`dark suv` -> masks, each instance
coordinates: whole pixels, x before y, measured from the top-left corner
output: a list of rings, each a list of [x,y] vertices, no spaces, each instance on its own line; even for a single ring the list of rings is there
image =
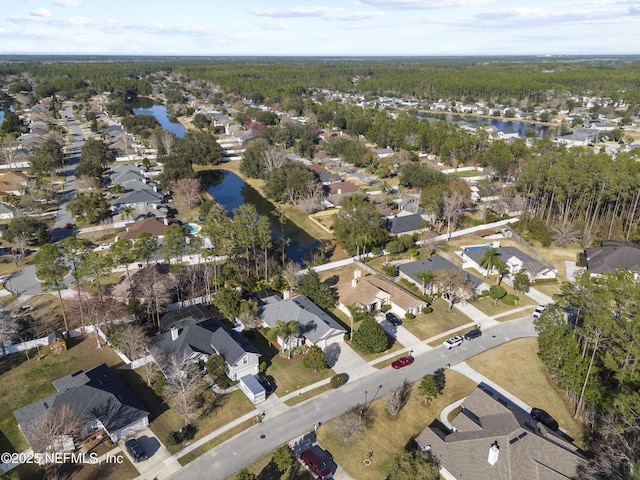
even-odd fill
[[[553,431],[558,431],[559,426],[557,422],[550,414],[545,411],[541,409],[536,408],[532,408],[530,415],[533,419],[538,421]]]
[[[479,329],[472,329],[464,335],[464,339],[466,340],[470,340],[478,338],[482,335],[482,331]]]
[[[134,462],[134,464],[147,459],[147,453],[137,439],[129,439],[125,444],[126,448],[128,452],[131,456]]]

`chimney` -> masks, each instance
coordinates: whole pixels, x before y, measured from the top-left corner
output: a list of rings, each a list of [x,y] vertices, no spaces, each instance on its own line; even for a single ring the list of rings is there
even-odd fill
[[[179,335],[179,328],[177,327],[172,327],[171,330],[171,337],[172,341],[174,341],[178,339]]]
[[[494,464],[498,461],[499,453],[499,446],[497,441],[494,441],[491,446],[489,452],[488,459],[488,463],[491,465],[496,465]]]
[[[354,272],[354,277],[352,280],[352,287],[354,288],[357,286],[358,280],[361,276],[362,275],[362,271],[360,269],[356,269]]]
[[[283,300],[286,300],[290,298],[290,291],[288,289],[284,289],[286,290],[283,290]]]
[[[164,217],[163,222],[164,220],[164,225],[167,226],[169,225],[168,221],[168,217]]]

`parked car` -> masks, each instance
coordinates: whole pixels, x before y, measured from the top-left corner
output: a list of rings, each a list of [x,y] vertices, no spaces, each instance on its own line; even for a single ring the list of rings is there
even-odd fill
[[[390,323],[395,326],[399,326],[402,325],[402,322],[398,316],[391,312],[387,312],[385,315],[385,319]]]
[[[255,376],[258,381],[262,386],[264,388],[267,395],[271,394],[274,390],[273,386],[265,374],[261,373]]]
[[[455,336],[448,339],[442,344],[445,349],[449,349],[462,345],[463,341],[463,337],[461,336]]]
[[[148,457],[146,452],[140,443],[137,439],[129,439],[125,444],[126,448],[128,452],[131,456],[135,464],[136,463],[147,459]]]
[[[483,335],[481,330],[476,328],[471,330],[464,335],[464,339],[467,340],[472,340],[478,338]]]
[[[539,318],[545,309],[545,306],[539,306],[533,311],[532,316],[534,318]]]
[[[11,254],[14,255],[28,255],[34,252],[32,249],[26,248],[19,248],[11,250]]]
[[[414,362],[414,358],[410,356],[406,356],[398,359],[393,362],[392,363],[392,367],[395,369],[399,369],[412,364]]]
[[[75,225],[74,224],[69,222],[70,223],[66,223],[65,228],[65,229],[70,230],[75,228]]]
[[[323,459],[311,449],[308,449],[303,452],[300,457],[304,464],[321,480],[330,478],[331,474],[331,469]]]
[[[538,408],[532,408],[530,413],[532,418],[540,422],[547,427],[553,431],[557,431],[559,427],[558,423],[550,414],[543,410]]]

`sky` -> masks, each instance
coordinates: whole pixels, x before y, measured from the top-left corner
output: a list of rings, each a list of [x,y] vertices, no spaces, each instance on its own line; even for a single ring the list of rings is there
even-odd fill
[[[357,0],[179,0],[0,0],[0,54],[156,55],[215,56],[448,56],[495,55],[640,55],[640,0],[574,0],[557,2],[548,0]]]

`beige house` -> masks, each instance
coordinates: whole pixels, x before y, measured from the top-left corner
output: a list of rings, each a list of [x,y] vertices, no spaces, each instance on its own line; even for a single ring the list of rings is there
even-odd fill
[[[350,284],[343,284],[338,287],[339,303],[339,308],[349,315],[349,306],[354,306],[373,312],[379,311],[383,305],[391,305],[391,310],[401,316],[410,313],[416,316],[428,303],[409,292],[380,274],[362,276],[362,271],[358,269],[354,271],[354,277]]]
[[[439,463],[441,476],[448,480],[564,480],[577,477],[577,467],[587,461],[580,450],[560,432],[554,432],[535,420],[526,412],[507,402],[481,385],[472,392],[462,403],[463,409],[452,421],[453,430],[448,430],[443,424],[434,422],[415,439],[422,451],[429,453]]]

